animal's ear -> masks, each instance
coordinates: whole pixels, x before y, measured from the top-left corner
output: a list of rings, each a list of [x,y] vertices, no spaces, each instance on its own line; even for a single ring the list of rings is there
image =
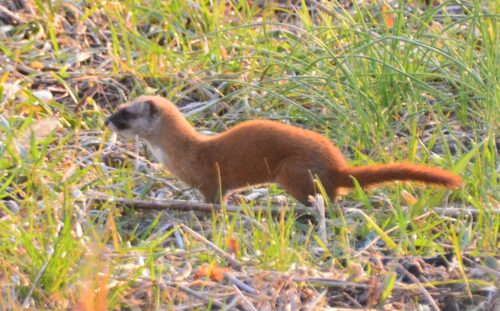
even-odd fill
[[[159,112],[159,108],[156,105],[152,100],[148,100],[144,102],[144,104],[146,107],[146,111],[148,111],[150,117],[154,116]]]

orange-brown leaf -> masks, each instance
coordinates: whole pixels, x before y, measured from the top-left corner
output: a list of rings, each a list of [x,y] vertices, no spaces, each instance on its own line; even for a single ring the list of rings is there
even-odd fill
[[[227,60],[229,58],[227,50],[226,51],[225,47],[221,46],[219,47],[221,56],[223,60]]]
[[[418,201],[418,199],[416,198],[408,192],[404,190],[402,190],[401,193],[401,195],[406,202],[409,206],[414,206]]]
[[[394,26],[395,22],[395,17],[394,12],[393,12],[391,7],[385,4],[382,7],[382,16],[386,27],[391,28]]]
[[[30,65],[31,68],[39,70],[43,69],[45,67],[44,63],[41,62],[37,60],[35,60],[31,62]]]
[[[208,278],[213,281],[220,282],[223,280],[224,276],[224,272],[226,272],[230,270],[227,268],[222,268],[215,265],[203,264],[198,270],[195,274],[193,278],[196,280],[202,277],[204,277]]]
[[[37,114],[43,112],[43,108],[40,106],[39,105],[25,104],[26,105],[22,105],[19,109],[19,114],[25,116],[29,115],[31,113]]]
[[[227,238],[226,240],[226,244],[227,246],[236,257],[239,258],[240,254],[240,247],[239,243],[236,239],[232,238]]]

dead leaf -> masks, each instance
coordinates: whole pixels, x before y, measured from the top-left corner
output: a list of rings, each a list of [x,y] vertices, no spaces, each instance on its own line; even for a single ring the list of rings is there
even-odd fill
[[[222,46],[219,47],[221,56],[223,60],[227,60],[229,57],[226,49]]]
[[[42,107],[39,105],[33,105],[26,103],[27,104],[23,104],[19,109],[18,113],[23,116],[26,116],[30,114],[31,113],[35,114],[35,115],[40,113],[44,111],[43,107]]]
[[[385,25],[389,28],[393,28],[395,23],[395,15],[392,8],[388,5],[387,4],[383,4],[382,7],[382,15]]]
[[[230,249],[232,254],[234,254],[238,259],[240,256],[240,246],[237,240],[233,238],[227,238],[226,240],[226,244],[229,249]]]
[[[401,195],[407,204],[407,205],[411,207],[415,205],[418,201],[418,199],[416,198],[408,192],[406,190],[402,190],[401,193]]]
[[[228,268],[222,268],[217,266],[213,264],[212,265],[208,264],[203,264],[198,270],[195,274],[193,278],[194,279],[196,280],[202,277],[204,277],[208,278],[213,281],[220,282],[224,279],[224,273],[230,271],[230,269]]]
[[[39,70],[43,69],[45,67],[44,63],[36,60],[32,62],[31,62],[29,66],[34,69]]]

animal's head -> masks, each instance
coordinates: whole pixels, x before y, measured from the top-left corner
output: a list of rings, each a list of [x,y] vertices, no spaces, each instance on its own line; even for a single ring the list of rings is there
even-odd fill
[[[142,96],[123,104],[117,107],[116,111],[105,120],[105,125],[113,131],[124,137],[133,137],[136,135],[140,137],[145,138],[153,134],[160,121],[160,110],[158,98],[153,96]]]

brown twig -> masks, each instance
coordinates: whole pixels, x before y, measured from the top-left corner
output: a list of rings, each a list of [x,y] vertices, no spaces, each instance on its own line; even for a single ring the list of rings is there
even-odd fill
[[[338,288],[350,287],[360,289],[367,289],[373,286],[365,282],[360,282],[346,281],[337,279],[320,277],[293,277],[291,281],[298,283],[304,283],[314,286]],[[420,290],[414,286],[398,282],[394,285],[394,289],[407,291],[412,292]]]
[[[306,305],[306,309],[305,310],[317,310],[321,309],[319,307],[328,291],[327,290],[323,290],[322,292]]]
[[[433,211],[442,216],[446,216],[456,218],[459,216],[464,215],[470,216],[473,218],[477,218],[477,215],[478,217],[480,211],[476,209],[470,208],[449,207],[445,208],[441,208],[437,207],[439,208],[434,208]],[[494,215],[500,215],[500,208],[495,208],[490,211]]]
[[[2,5],[0,5],[0,15],[3,14],[13,22],[13,24],[22,24],[24,23],[24,19],[21,18],[16,14],[12,12],[8,9],[6,8]]]
[[[411,273],[402,265],[398,263],[393,263],[392,265],[402,272],[408,278],[417,285],[419,290],[428,302],[430,306],[433,310],[439,311],[440,309],[439,307],[432,297],[429,293],[416,277]]]
[[[297,283],[307,283],[307,284],[323,286],[328,287],[348,287],[364,289],[368,289],[371,285],[364,283],[360,283],[348,281],[332,279],[330,278],[308,278],[294,277],[292,280]]]
[[[241,281],[234,276],[228,272],[224,272],[224,274],[223,274],[226,279],[234,285],[248,293],[253,294],[257,294],[257,291],[253,288],[245,283]]]
[[[184,231],[188,233],[193,237],[200,242],[201,242],[214,251],[219,255],[228,261],[228,262],[232,268],[236,270],[241,271],[242,267],[242,264],[237,260],[214,244],[198,233],[187,226],[183,224],[180,224],[179,227]]]
[[[48,261],[44,263],[38,272],[33,282],[31,287],[28,292],[28,293],[24,299],[22,304],[22,308],[26,308],[29,306],[31,297],[32,297],[34,291],[37,287],[41,278],[47,267],[49,263],[49,261]]]
[[[487,266],[480,264],[477,263],[470,259],[465,256],[463,256],[463,260],[467,262],[468,264],[472,265],[477,268],[482,270],[487,273],[492,274],[494,274],[500,281],[500,271],[498,271]]]
[[[237,294],[241,299],[247,307],[248,309],[253,311],[257,311],[256,307],[250,302],[247,298],[234,283],[233,286],[233,287]]]
[[[93,201],[101,203],[114,201],[119,205],[146,210],[153,210],[157,209],[162,210],[166,209],[170,210],[185,211],[195,211],[209,213],[220,211],[222,207],[218,204],[214,204],[190,201],[178,200],[144,200],[132,199],[116,198],[99,195],[92,198]],[[282,207],[263,208],[258,206],[252,208],[254,214],[261,211],[264,213],[269,213],[273,215],[279,215],[282,211]],[[228,212],[234,213],[238,213],[242,211],[242,207],[233,205],[224,205],[224,209]],[[310,209],[303,207],[294,207],[296,214],[306,214],[311,212]]]
[[[92,200],[101,203],[113,201],[120,205],[145,210],[162,210],[164,209],[182,211],[195,211],[209,213],[215,212],[221,210],[221,205],[200,202],[180,200],[145,200],[118,198],[107,196],[99,193],[97,194],[91,194]],[[471,208],[441,208],[437,207],[432,210],[440,215],[452,217],[456,217],[467,214],[477,218],[479,211]],[[273,215],[279,215],[282,211],[282,207],[263,208],[255,205],[252,209],[254,213],[261,212],[265,214],[269,213]],[[313,209],[296,205],[293,210],[294,210],[296,214],[310,214]],[[234,205],[224,205],[224,209],[228,212],[233,213],[238,213],[242,211],[242,207]],[[356,208],[346,208],[345,212],[353,215],[360,212],[360,210]],[[490,212],[495,215],[500,215],[500,209],[494,209]]]
[[[206,296],[188,287],[184,286],[180,284],[170,282],[166,282],[166,285],[173,287],[175,287],[186,293],[203,301],[206,303],[210,303],[220,308],[221,308],[225,307],[223,303],[214,298],[209,298]]]

